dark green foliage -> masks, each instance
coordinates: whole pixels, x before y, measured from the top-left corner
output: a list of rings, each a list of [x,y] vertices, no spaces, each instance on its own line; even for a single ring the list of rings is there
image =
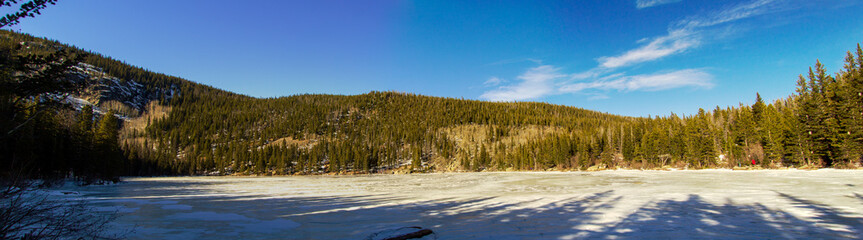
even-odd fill
[[[820,61],[816,62],[814,70],[810,68],[808,80],[801,76],[798,85],[796,100],[799,108],[798,115],[799,126],[797,132],[804,158],[808,162],[815,162],[827,166],[845,166],[858,165],[861,160],[860,153],[863,142],[860,137],[861,131],[861,110],[863,106],[861,100],[860,76],[861,68],[859,64],[863,55],[858,44],[857,59],[849,52],[846,57],[846,63],[843,70],[837,73],[835,77],[827,75]]]
[[[66,103],[71,94],[85,88],[90,84],[87,80],[74,77],[70,71],[77,62],[83,59],[84,53],[61,48],[47,48],[29,47],[27,42],[21,43],[5,37],[0,43],[0,114],[0,165],[3,169],[0,173],[5,176],[17,172],[24,173],[26,178],[56,179],[72,175],[86,183],[108,180],[117,180],[116,176],[124,172],[121,164],[123,155],[119,147],[117,133],[119,121],[114,115],[106,117],[98,127],[94,126],[95,116],[91,107],[84,107],[76,115],[70,105]]]
[[[860,120],[859,110],[854,110],[853,89],[860,89],[858,64],[834,78],[825,74],[822,66],[818,63],[795,97],[766,104],[757,93],[754,105],[708,111],[701,109],[696,115],[647,118],[621,117],[569,107],[538,103],[495,103],[458,99],[429,97],[391,92],[373,92],[358,96],[302,95],[270,99],[257,99],[206,88],[186,92],[170,102],[173,109],[168,118],[154,120],[145,135],[178,156],[190,151],[211,155],[215,162],[229,163],[232,151],[264,146],[279,138],[307,139],[317,143],[297,150],[312,157],[288,157],[293,164],[275,165],[286,173],[315,173],[326,163],[326,172],[366,172],[397,167],[406,160],[415,171],[427,164],[447,165],[453,161],[463,170],[532,170],[585,168],[596,165],[646,168],[667,165],[698,168],[749,165],[752,160],[764,167],[813,164],[833,165],[859,163],[860,127],[851,123]],[[448,135],[443,129],[472,124],[486,126],[483,139],[470,139],[480,144],[466,147],[456,136]],[[516,135],[526,126],[559,128],[554,134],[527,139],[517,145],[506,138]],[[258,158],[277,159],[267,153],[259,154],[253,149],[248,166],[268,165],[251,169],[253,173],[273,172],[273,163]],[[275,147],[274,152],[285,151],[286,147]],[[200,157],[180,161],[203,161]],[[206,171],[225,171],[211,168]]]
[[[67,130],[73,142],[57,142],[56,146],[66,146],[80,158],[93,158],[83,153],[92,152],[100,155],[100,168],[75,167],[84,171],[129,175],[266,174],[369,173],[404,168],[412,171],[449,170],[477,171],[504,170],[587,169],[594,166],[644,168],[669,166],[699,168],[749,166],[753,160],[762,167],[813,165],[828,166],[848,166],[859,164],[863,139],[863,81],[860,76],[863,51],[858,50],[856,56],[849,52],[845,69],[835,76],[827,75],[819,61],[806,79],[801,75],[796,95],[766,104],[756,92],[755,104],[708,111],[700,108],[696,115],[639,118],[618,116],[572,107],[533,102],[501,103],[424,96],[393,92],[374,92],[353,96],[311,94],[262,99],[235,94],[135,67],[95,54],[89,54],[84,61],[102,69],[108,74],[143,84],[148,98],[170,109],[164,117],[148,117],[146,129],[117,136],[118,120],[108,113],[96,124],[91,110],[84,108]],[[58,43],[6,32],[0,39],[8,43],[34,42],[41,46],[62,46]],[[454,130],[464,126],[475,126],[470,130]],[[70,49],[71,54],[87,52]],[[120,147],[108,146],[120,142]]]

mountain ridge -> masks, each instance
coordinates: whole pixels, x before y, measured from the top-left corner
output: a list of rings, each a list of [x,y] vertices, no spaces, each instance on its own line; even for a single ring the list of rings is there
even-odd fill
[[[726,168],[755,165],[761,167],[812,166],[860,166],[861,130],[852,126],[861,120],[853,116],[825,115],[823,119],[836,119],[836,129],[847,129],[850,136],[835,135],[836,131],[816,128],[824,136],[836,136],[830,139],[810,137],[802,134],[818,124],[796,117],[805,109],[816,109],[837,113],[842,109],[852,110],[860,102],[852,94],[860,88],[859,64],[833,76],[811,75],[810,82],[823,84],[819,88],[839,89],[846,86],[846,98],[833,105],[803,105],[810,95],[815,103],[823,101],[823,92],[804,92],[766,104],[758,97],[755,104],[715,109],[682,116],[631,117],[610,114],[576,107],[535,102],[491,102],[393,92],[372,92],[356,95],[304,94],[271,98],[257,98],[158,73],[52,41],[4,31],[6,41],[29,42],[43,48],[68,49],[89,54],[78,70],[81,75],[97,82],[77,97],[98,99],[97,106],[125,113],[128,118],[119,139],[125,154],[123,165],[125,175],[180,174],[196,175],[255,174],[293,174],[455,171],[639,168]],[[818,143],[818,148],[806,154],[812,143]]]

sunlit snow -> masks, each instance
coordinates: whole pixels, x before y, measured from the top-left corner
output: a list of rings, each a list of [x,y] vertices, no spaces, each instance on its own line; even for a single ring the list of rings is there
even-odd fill
[[[627,171],[562,173],[473,173],[451,174],[275,177],[193,177],[125,179],[126,183],[106,186],[68,187],[93,203],[98,211],[116,211],[123,215],[112,226],[116,229],[135,229],[128,237],[132,239],[218,239],[223,238],[262,239],[363,239],[376,232],[404,227],[417,226],[433,230],[438,239],[548,239],[627,238],[855,238],[863,234],[863,176],[860,171],[828,170],[807,171],[789,170],[745,171],[715,170],[693,171]]]

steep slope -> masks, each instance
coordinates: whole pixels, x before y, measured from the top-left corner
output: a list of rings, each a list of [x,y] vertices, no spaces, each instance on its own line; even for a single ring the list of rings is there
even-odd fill
[[[446,171],[596,169],[615,167],[647,168],[668,166],[683,167],[737,167],[753,161],[758,166],[818,165],[851,166],[860,164],[859,148],[863,145],[861,129],[850,127],[860,119],[831,115],[823,119],[835,118],[849,137],[834,133],[836,140],[810,139],[799,112],[807,110],[797,105],[801,98],[797,96],[767,104],[758,99],[757,105],[704,111],[694,115],[647,118],[622,117],[573,107],[531,102],[505,103],[422,96],[395,92],[373,92],[353,96],[308,94],[276,98],[258,99],[217,89],[178,78],[151,72],[90,52],[72,75],[95,82],[89,88],[73,95],[102,109],[113,109],[124,115],[126,123],[120,141],[126,153],[123,173],[134,175],[169,174],[295,174],[409,171]],[[830,84],[829,89],[846,89],[845,98],[830,106],[851,110],[862,102],[853,95],[860,87],[860,66],[855,64],[831,81],[815,79],[809,81]],[[81,53],[85,51],[50,41],[3,30],[0,39],[39,49],[65,49]],[[822,144],[826,147],[811,151],[806,144]]]
[[[92,86],[74,96],[103,109],[114,109],[126,116],[134,129],[124,134],[124,142],[129,150],[137,155],[147,155],[147,161],[159,161],[164,171],[196,173],[248,171],[259,164],[245,159],[275,158],[272,151],[281,152],[295,144],[307,159],[298,161],[294,155],[285,165],[306,165],[302,172],[341,171],[389,169],[406,165],[416,158],[419,166],[444,168],[450,170],[466,168],[483,169],[491,167],[489,163],[452,165],[454,158],[469,159],[495,144],[509,149],[554,133],[592,133],[633,119],[570,107],[538,103],[495,103],[388,92],[375,92],[354,96],[322,95],[302,95],[270,99],[257,99],[231,93],[165,75],[151,73],[90,52],[85,61],[76,68],[78,78],[94,81]],[[69,48],[59,43],[3,31],[4,39],[39,48]],[[171,111],[164,117],[152,118],[146,111],[153,100]],[[497,131],[485,139],[465,139],[478,131]],[[511,129],[542,133],[523,135],[514,132],[508,141],[500,141]],[[459,126],[480,125],[470,131]],[[142,128],[140,123],[144,117],[149,118]]]

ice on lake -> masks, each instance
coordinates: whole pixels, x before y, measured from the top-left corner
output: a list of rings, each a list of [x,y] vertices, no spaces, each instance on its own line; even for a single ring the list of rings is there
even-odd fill
[[[93,203],[96,210],[117,212],[123,215],[112,225],[116,229],[134,229],[127,237],[134,239],[361,239],[384,230],[415,226],[432,229],[438,239],[470,239],[705,238],[735,239],[744,238],[857,238],[863,234],[863,171],[845,170],[798,171],[794,170],[741,171],[719,170],[687,171],[628,171],[615,171],[562,173],[552,172],[422,174],[418,175],[311,176],[291,177],[177,177],[124,179],[125,183],[105,186],[68,187]]]

